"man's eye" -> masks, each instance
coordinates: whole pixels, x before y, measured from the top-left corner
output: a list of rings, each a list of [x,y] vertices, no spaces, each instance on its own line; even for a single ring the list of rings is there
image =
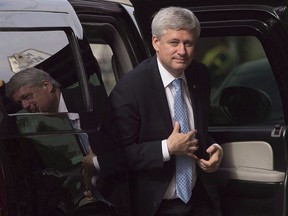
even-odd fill
[[[23,96],[23,100],[29,100],[33,98],[33,94],[30,94]]]
[[[178,42],[174,41],[170,42],[170,45],[175,46],[179,45],[178,44]]]
[[[183,44],[185,45],[183,46],[188,47],[192,47],[193,45],[193,43],[189,42]]]

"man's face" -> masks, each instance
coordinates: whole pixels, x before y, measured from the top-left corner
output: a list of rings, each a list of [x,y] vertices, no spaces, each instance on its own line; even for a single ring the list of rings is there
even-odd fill
[[[49,86],[53,84],[51,84],[43,82],[43,86],[39,87],[31,87],[27,85],[22,87],[16,92],[12,96],[14,101],[21,106],[26,110],[33,113],[38,112],[55,112],[57,111],[53,110],[53,106],[55,99],[56,95],[52,93],[51,86]]]
[[[194,31],[190,30],[177,30],[167,29],[164,35],[162,35],[160,39],[153,35],[152,40],[153,46],[156,51],[158,57],[160,61],[167,71],[171,73],[174,77],[178,77],[190,64],[194,56],[194,52],[197,38],[194,35]]]

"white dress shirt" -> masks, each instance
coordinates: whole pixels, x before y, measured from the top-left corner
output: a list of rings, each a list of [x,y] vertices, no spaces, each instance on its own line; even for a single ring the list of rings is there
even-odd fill
[[[173,89],[172,82],[175,78],[164,68],[158,59],[157,60],[161,78],[164,86],[167,99],[171,117],[171,120],[174,126],[174,110],[173,103],[174,105]],[[182,82],[182,88],[184,91],[182,92],[183,96],[184,99],[187,106],[188,116],[188,118],[190,130],[194,130],[195,129],[194,122],[194,117],[193,113],[191,100],[189,94],[186,78],[184,73],[182,73],[182,75],[178,78],[182,78],[184,82]],[[177,198],[176,191],[176,182],[175,173],[166,192],[164,196],[164,199],[173,199]],[[168,150],[167,141],[168,140],[162,140],[162,145],[163,161],[167,161],[170,160],[170,155]],[[195,160],[191,158],[192,162],[192,188],[193,188],[196,182],[197,177]]]

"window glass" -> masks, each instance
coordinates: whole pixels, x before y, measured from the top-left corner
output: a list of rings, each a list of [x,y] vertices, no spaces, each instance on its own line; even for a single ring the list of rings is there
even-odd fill
[[[79,173],[84,152],[81,140],[82,135],[86,135],[86,130],[93,129],[92,124],[97,124],[91,115],[85,115],[92,105],[88,93],[89,88],[86,83],[84,72],[94,86],[98,86],[103,87],[99,79],[99,71],[96,67],[93,55],[89,48],[89,44],[85,40],[71,41],[76,39],[70,28],[59,30],[36,29],[37,31],[9,31],[0,28],[0,38],[2,42],[0,45],[0,67],[1,71],[0,84],[0,126],[1,142],[2,148],[5,148],[5,158],[11,158],[12,169],[16,174],[16,179],[23,179],[29,183],[32,175],[38,175],[44,179],[55,176],[58,178],[62,171],[72,171],[76,168],[75,173]],[[69,113],[28,113],[5,96],[5,83],[8,82],[13,75],[23,69],[30,67],[35,67],[43,70],[49,73],[61,86],[62,95]],[[66,182],[65,187],[72,189],[79,195],[78,189],[80,185],[77,179],[76,181]],[[68,116],[73,113],[78,113],[80,118],[79,127],[72,126],[72,122]],[[23,172],[29,179],[24,179],[22,175]],[[72,46],[77,43],[80,49]],[[77,58],[76,54],[80,54],[82,58]],[[47,171],[47,176],[44,175],[43,170]],[[81,63],[84,63],[84,69]]]
[[[69,31],[65,32],[64,30],[38,31],[0,31],[0,39],[3,43],[0,43],[0,49],[2,50],[0,54],[0,64],[2,85],[0,85],[0,95],[7,113],[15,113],[21,111],[21,108],[5,97],[5,83],[8,82],[13,75],[21,70],[31,67],[35,67],[43,70],[47,72],[64,87],[70,86],[78,81],[75,62],[71,46],[69,42],[67,34]]]
[[[229,125],[275,123],[280,122],[283,118],[282,102],[274,75],[261,43],[256,37],[250,36],[228,36],[226,37],[200,38],[197,49],[196,59],[206,64],[211,73],[211,80],[212,84],[211,95],[211,120],[210,125]]]
[[[107,17],[103,18],[100,23],[98,19],[94,22],[92,21],[88,23],[83,22],[83,27],[85,31],[85,34],[88,40],[94,56],[98,64],[101,71],[101,75],[108,96],[115,85],[117,80],[124,74],[129,71],[133,68],[132,59],[130,59],[135,57],[135,53],[129,48],[132,45],[126,40],[130,40],[122,35],[126,35],[127,32],[119,32],[120,29],[116,27],[114,22],[110,23],[111,21],[110,16],[107,23],[105,21]],[[115,20],[116,24],[118,22]]]
[[[75,129],[71,125],[69,118],[67,114],[52,115],[30,114],[22,114],[24,115],[16,114],[15,117],[16,122],[19,133],[26,136],[29,136],[29,134],[38,134],[38,136],[33,136],[33,138],[29,138],[31,144],[33,144],[38,153],[41,157],[42,161],[46,167],[54,168],[59,169],[64,169],[69,167],[80,162],[83,156],[80,146],[79,140],[77,135],[70,134],[63,132]],[[53,135],[50,133],[56,133]]]
[[[90,46],[92,50],[93,54],[97,60],[98,63],[100,68],[101,72],[102,79],[104,83],[104,85],[106,89],[107,94],[111,94],[110,93],[115,85],[116,83],[115,74],[114,76],[112,65],[112,59],[113,53],[109,45],[103,44],[96,44],[90,43]]]
[[[83,89],[84,85],[79,84],[79,80],[82,80],[83,76],[79,75],[79,65],[77,65],[77,61],[81,61],[81,59],[75,57],[71,41],[73,39],[73,35],[70,29],[58,30],[20,31],[0,31],[0,37],[1,41],[7,41],[7,43],[0,43],[0,49],[4,51],[0,53],[0,68],[2,72],[1,74],[0,81],[2,80],[2,88],[0,83],[0,94],[7,113],[15,113],[21,111],[21,107],[14,104],[8,99],[5,96],[5,88],[4,86],[14,74],[27,67],[35,67],[43,70],[49,73],[54,79],[60,83],[62,89],[73,88],[79,89],[77,94],[78,104],[82,103],[83,111],[90,108],[88,102],[83,100],[82,93],[87,91]],[[95,85],[100,85],[99,77],[100,71],[96,68],[95,61],[93,54],[89,48],[87,41],[82,40],[78,40],[80,50],[84,65],[84,67],[87,77]],[[82,82],[86,82],[84,78]]]
[[[62,90],[62,94],[69,112],[85,111],[84,102],[78,76],[79,72],[76,65],[78,60],[74,56],[73,48],[70,42],[72,38],[72,32],[68,29],[63,30],[35,31],[0,31],[0,40],[6,43],[0,43],[0,48],[4,51],[0,53],[0,58],[1,78],[4,84],[0,87],[0,91],[3,112],[0,129],[2,134],[7,132],[7,118],[9,122],[14,130],[10,132],[24,135],[38,152],[44,166],[59,169],[64,169],[80,162],[83,156],[81,147],[78,135],[74,135],[76,129],[72,128],[68,117],[64,114],[60,117],[56,114],[51,115],[41,114],[29,114],[18,105],[9,99],[5,97],[5,83],[9,81],[14,74],[25,68],[34,67],[41,69],[49,73],[54,79],[60,83]],[[83,59],[87,62],[84,66],[88,74],[96,73],[95,67],[90,63],[93,56],[90,50],[86,48],[90,46],[79,41],[79,45]],[[72,97],[67,92],[67,87],[74,97],[80,110],[75,110],[76,108],[69,106],[76,104],[67,100]],[[93,80],[95,84],[99,82],[96,75]],[[5,118],[8,113],[9,117]]]
[[[39,64],[50,57],[57,52],[62,49],[68,44],[68,40],[65,32],[61,31],[30,31],[32,32],[24,31],[19,32],[9,31],[0,31],[0,49],[1,51],[0,56],[0,60],[1,80],[7,82],[13,74],[18,72],[23,69],[29,67],[33,67]]]

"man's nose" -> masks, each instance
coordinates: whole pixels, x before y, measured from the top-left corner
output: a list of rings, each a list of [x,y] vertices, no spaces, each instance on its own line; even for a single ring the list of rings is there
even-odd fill
[[[25,108],[29,107],[30,104],[29,101],[26,100],[22,100],[21,103],[22,108],[27,109]]]
[[[180,43],[179,43],[177,52],[178,52],[179,55],[184,55],[186,53],[186,49],[184,44]]]

